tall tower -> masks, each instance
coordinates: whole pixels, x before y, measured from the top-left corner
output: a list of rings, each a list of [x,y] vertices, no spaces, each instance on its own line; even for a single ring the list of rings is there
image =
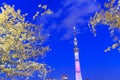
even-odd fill
[[[79,55],[79,51],[78,44],[76,36],[76,27],[73,27],[74,31],[74,49],[75,61],[75,68],[76,72],[75,70],[76,74],[76,80],[82,80],[81,69],[80,68]]]

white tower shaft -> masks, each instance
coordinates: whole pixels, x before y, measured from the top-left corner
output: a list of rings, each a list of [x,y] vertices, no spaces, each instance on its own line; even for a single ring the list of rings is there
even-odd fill
[[[81,69],[80,68],[79,55],[79,49],[77,43],[78,45],[76,35],[76,28],[74,27],[73,26],[74,30],[74,50],[75,60],[75,64],[76,76],[76,80],[82,80]]]

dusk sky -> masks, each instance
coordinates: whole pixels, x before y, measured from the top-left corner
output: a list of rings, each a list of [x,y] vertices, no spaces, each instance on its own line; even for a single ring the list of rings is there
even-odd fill
[[[97,25],[97,35],[98,36],[94,37],[88,26],[88,24],[90,17],[94,15],[96,11],[100,11],[98,6],[99,4],[103,5],[103,3],[108,0],[96,0],[97,2],[93,0],[0,0],[0,5],[1,7],[3,2],[4,3],[11,5],[15,5],[15,9],[21,9],[21,11],[24,15],[24,13],[28,13],[28,17],[27,15],[26,20],[30,21],[37,24],[43,23],[44,24],[43,28],[45,32],[50,34],[50,36],[46,42],[50,47],[51,51],[47,53],[46,57],[43,60],[43,62],[55,69],[54,70],[54,71],[48,74],[48,77],[54,77],[59,79],[57,80],[60,80],[62,74],[64,74],[68,75],[69,80],[75,80],[75,69],[74,50],[73,37],[74,39],[73,30],[73,26],[76,26],[77,30],[78,45],[80,53],[79,57],[80,57],[81,68],[83,80],[87,78],[90,80],[120,80],[120,52],[116,50],[113,50],[109,52],[105,53],[104,50],[105,49],[113,43],[112,38],[111,38],[107,27],[101,24]],[[44,4],[48,5],[48,8],[52,10],[54,14],[50,15],[47,15],[43,17],[42,16],[38,16],[35,21],[32,21],[32,17],[38,9],[38,4],[40,4],[44,5]],[[33,79],[34,78],[30,79],[33,80]]]

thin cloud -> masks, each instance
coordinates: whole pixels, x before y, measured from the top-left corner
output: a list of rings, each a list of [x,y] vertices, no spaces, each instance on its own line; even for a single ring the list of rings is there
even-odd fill
[[[55,11],[51,18],[50,22],[51,21],[50,25],[49,23],[48,31],[50,32],[54,31],[54,30],[59,33],[60,32],[64,29],[65,30],[63,36],[62,34],[61,39],[70,39],[73,32],[73,26],[76,26],[78,24],[83,25],[87,23],[88,19],[89,18],[84,18],[86,17],[90,14],[96,11],[97,10],[97,6],[93,0],[66,0],[62,1],[57,5],[61,7],[56,11]]]

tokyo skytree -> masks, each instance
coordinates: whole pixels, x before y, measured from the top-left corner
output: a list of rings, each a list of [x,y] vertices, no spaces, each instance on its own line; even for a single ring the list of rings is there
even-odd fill
[[[75,76],[76,79],[74,80],[82,80],[82,78],[80,66],[79,55],[79,51],[77,39],[76,34],[76,27],[73,27],[74,31],[74,50],[75,62],[75,68],[76,78]]]

